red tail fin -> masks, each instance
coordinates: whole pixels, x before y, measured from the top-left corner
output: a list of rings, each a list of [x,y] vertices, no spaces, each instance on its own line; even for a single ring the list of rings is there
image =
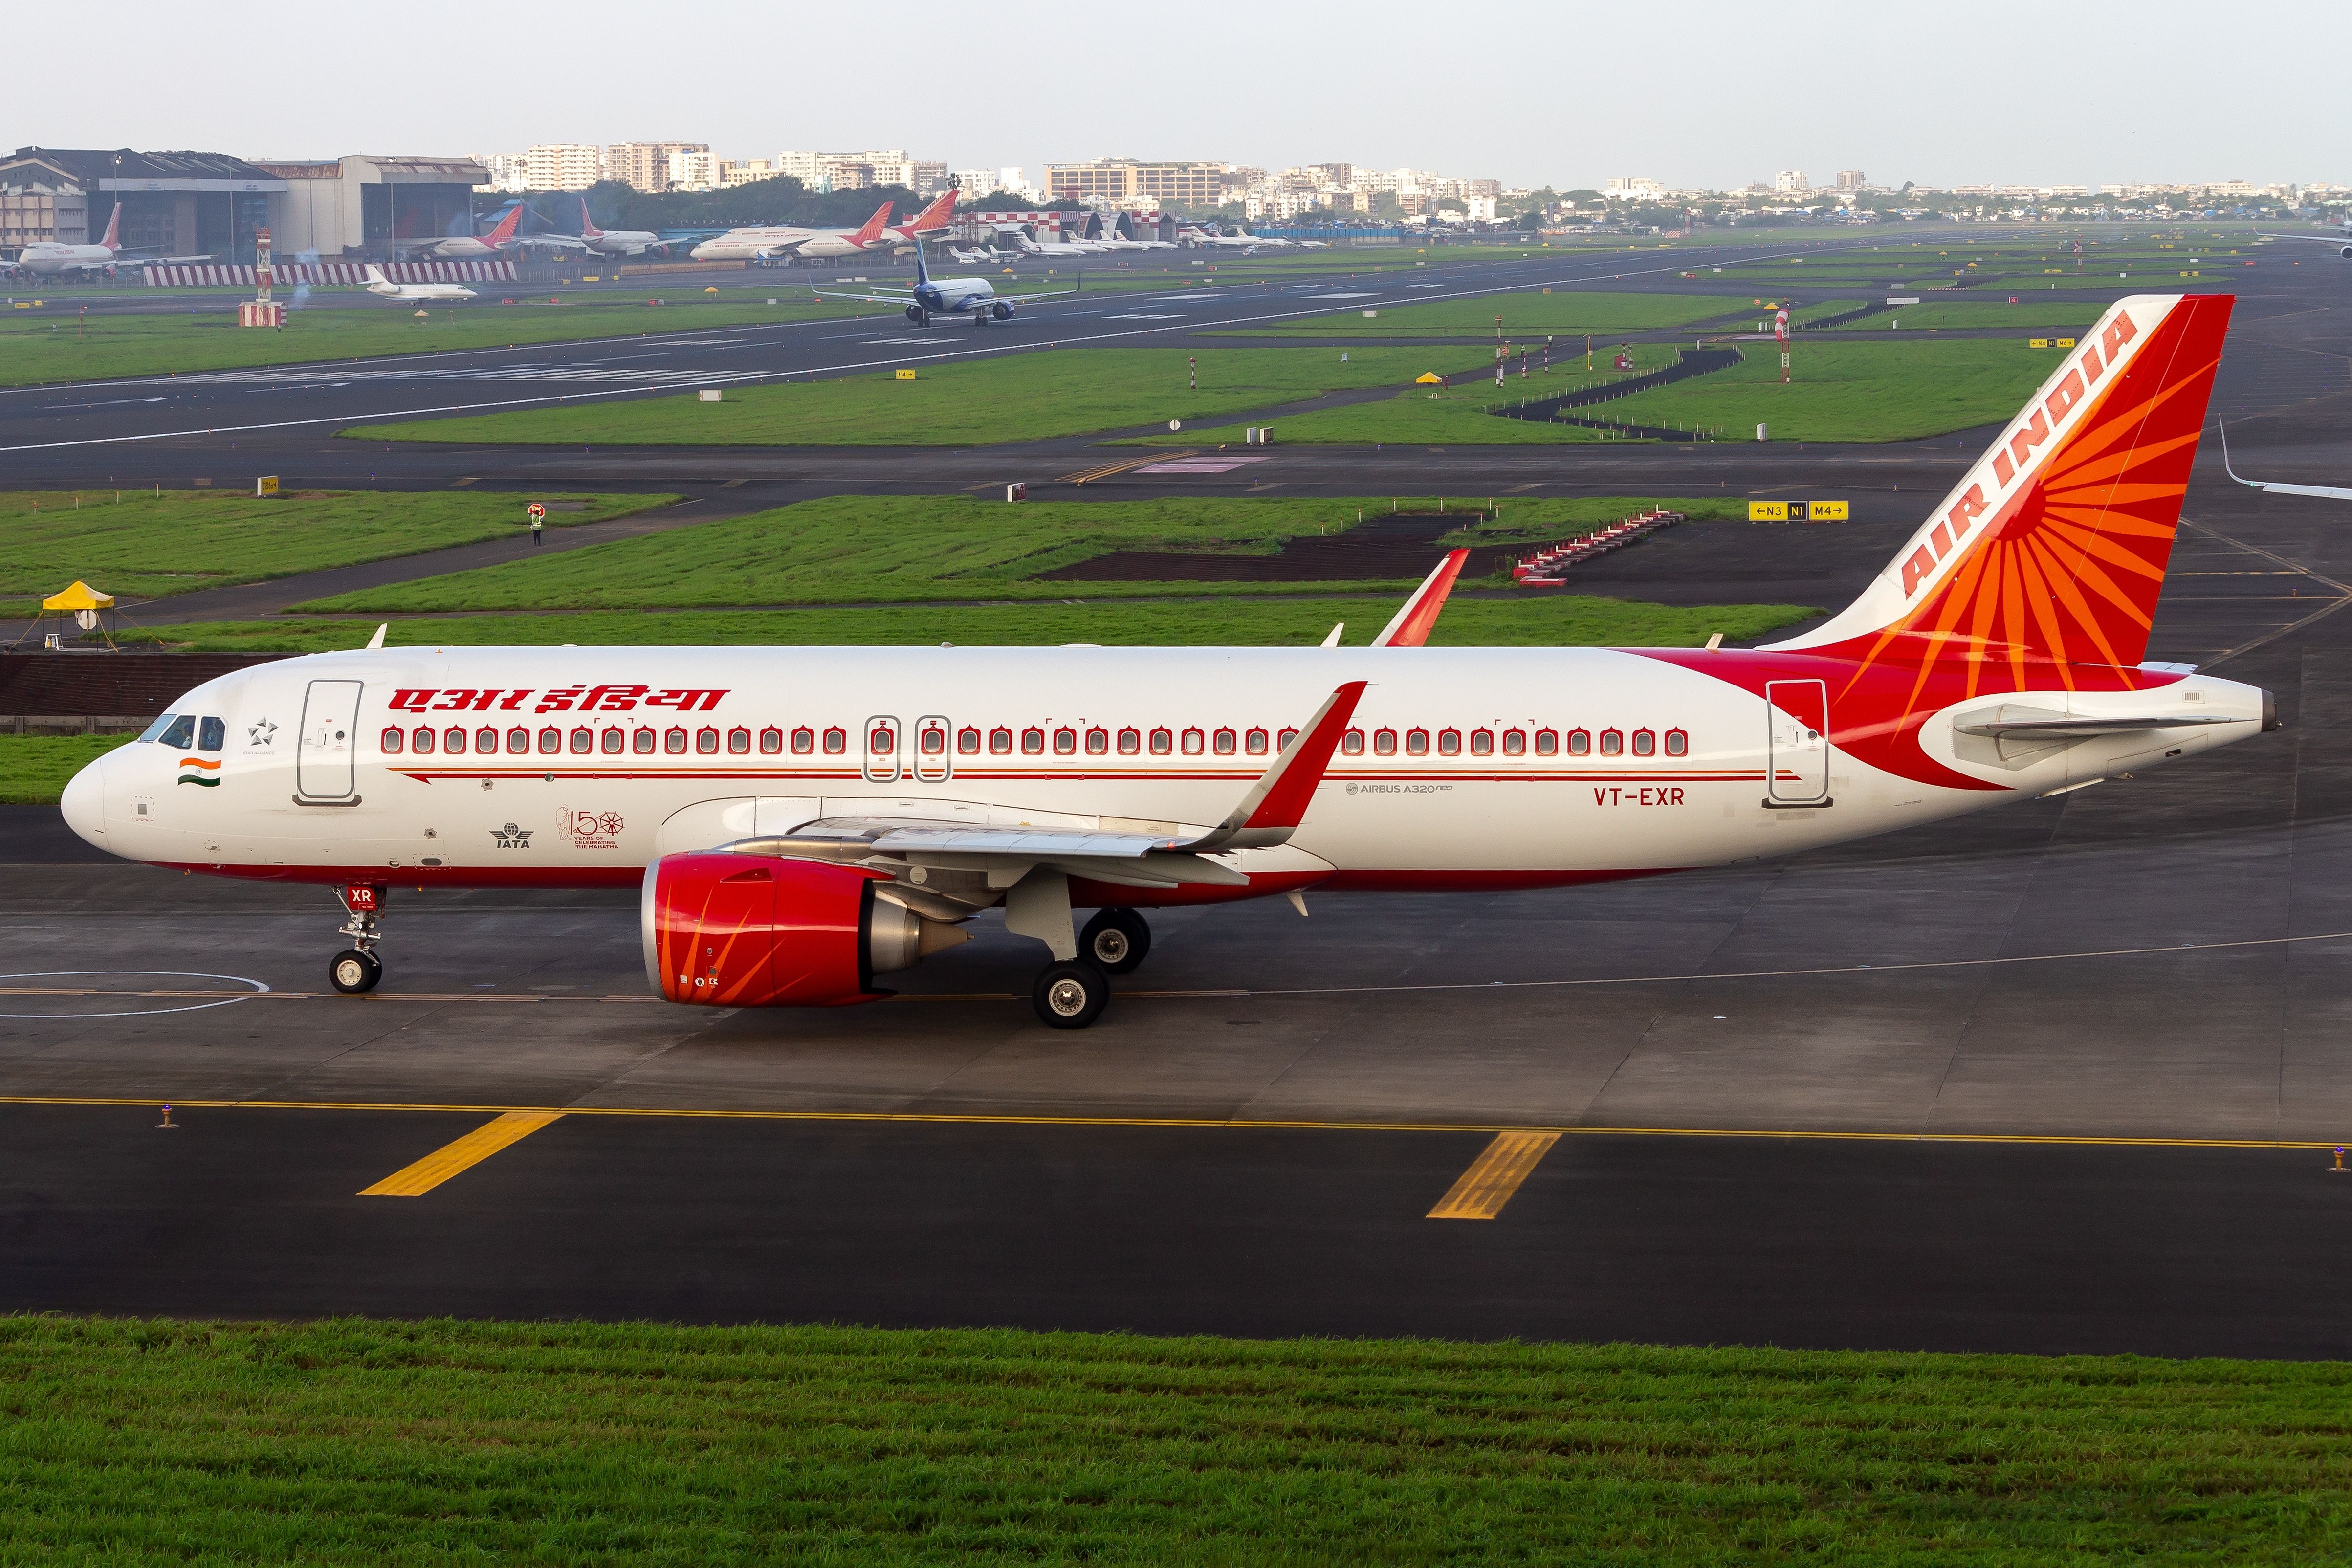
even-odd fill
[[[893,205],[886,200],[863,226],[851,237],[851,242],[859,246],[870,246],[879,239],[887,223]]]
[[[120,246],[119,235],[121,204],[118,201],[114,205],[109,223],[100,242],[100,247],[110,251],[118,249]]]
[[[1837,654],[1867,663],[1894,662],[1964,673],[1967,691],[2026,688],[2029,664],[2063,667],[2041,681],[2074,685],[2063,666],[2136,667],[2144,657],[2214,374],[2234,301],[2231,296],[2135,296],[2119,300],[2076,348],[2067,351],[2041,391],[1859,600],[1825,626],[1784,646]]]
[[[951,221],[958,193],[952,188],[939,195],[930,205],[904,226],[908,233],[920,233],[948,226]]]
[[[604,231],[593,223],[584,194],[580,199],[581,210],[581,222],[580,236],[583,240],[593,241],[603,237]]]
[[[518,202],[500,223],[487,236],[483,237],[484,243],[495,246],[500,243],[516,237],[520,221],[524,210],[524,204]]]

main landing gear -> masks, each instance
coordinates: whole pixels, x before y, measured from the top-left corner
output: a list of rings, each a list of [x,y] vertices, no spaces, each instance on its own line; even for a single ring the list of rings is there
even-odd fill
[[[1140,915],[1128,909],[1101,909],[1087,924],[1082,936],[1074,931],[1066,878],[1059,871],[1036,867],[1008,890],[1004,900],[1006,929],[1013,934],[1034,937],[1045,943],[1054,960],[1039,973],[1033,988],[1033,1000],[1039,1020],[1051,1028],[1074,1029],[1087,1027],[1100,1016],[1109,997],[1109,975],[1129,973],[1140,963],[1150,946],[1150,929]]]
[[[338,992],[352,995],[372,991],[383,978],[383,964],[372,949],[383,937],[381,916],[389,890],[384,885],[354,883],[337,890],[348,918],[339,933],[352,938],[352,946],[330,961],[329,981]]]
[[[1126,974],[1139,966],[1150,948],[1150,930],[1142,916],[1132,910],[1106,908],[1098,910],[1087,924],[1077,939],[1080,953],[1109,975]]]

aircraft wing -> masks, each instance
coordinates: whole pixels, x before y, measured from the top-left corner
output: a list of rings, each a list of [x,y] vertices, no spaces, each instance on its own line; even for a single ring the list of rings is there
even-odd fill
[[[1226,816],[1213,827],[1166,834],[1048,826],[993,826],[890,818],[827,818],[810,823],[788,834],[740,840],[720,847],[738,853],[809,858],[863,864],[883,870],[924,867],[987,872],[992,886],[1009,887],[1032,868],[1045,864],[1066,874],[1124,885],[1163,888],[1192,884],[1247,886],[1247,876],[1213,857],[1232,851],[1278,847],[1286,843],[1300,823],[1368,683],[1359,679],[1338,687]]]
[[[879,294],[838,292],[812,289],[812,294],[820,299],[894,304],[903,306],[916,303],[912,293],[896,294]]]
[[[2217,420],[2226,475],[2235,482],[2269,493],[2303,496],[2320,499],[2352,500],[2352,488],[2313,486],[2273,481],[2251,480],[2236,475],[2231,464],[2226,437],[2226,426]]]

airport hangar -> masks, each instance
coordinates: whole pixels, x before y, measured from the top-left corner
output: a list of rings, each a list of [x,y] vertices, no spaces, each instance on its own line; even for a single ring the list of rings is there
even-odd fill
[[[255,260],[257,232],[267,226],[280,258],[315,252],[321,259],[392,259],[401,246],[476,232],[476,186],[488,184],[488,171],[468,158],[355,155],[337,159],[251,162],[216,152],[51,149],[31,146],[0,161],[0,252],[11,253],[32,242],[89,244],[101,237],[115,201],[123,204],[120,242],[130,250],[205,256],[237,264]]]

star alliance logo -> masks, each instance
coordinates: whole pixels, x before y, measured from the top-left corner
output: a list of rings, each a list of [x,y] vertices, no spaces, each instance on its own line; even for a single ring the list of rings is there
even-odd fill
[[[272,742],[277,726],[266,717],[248,726],[248,745],[257,747],[268,747]]]
[[[529,849],[533,830],[523,828],[511,821],[500,827],[490,830],[498,848],[502,850]]]

